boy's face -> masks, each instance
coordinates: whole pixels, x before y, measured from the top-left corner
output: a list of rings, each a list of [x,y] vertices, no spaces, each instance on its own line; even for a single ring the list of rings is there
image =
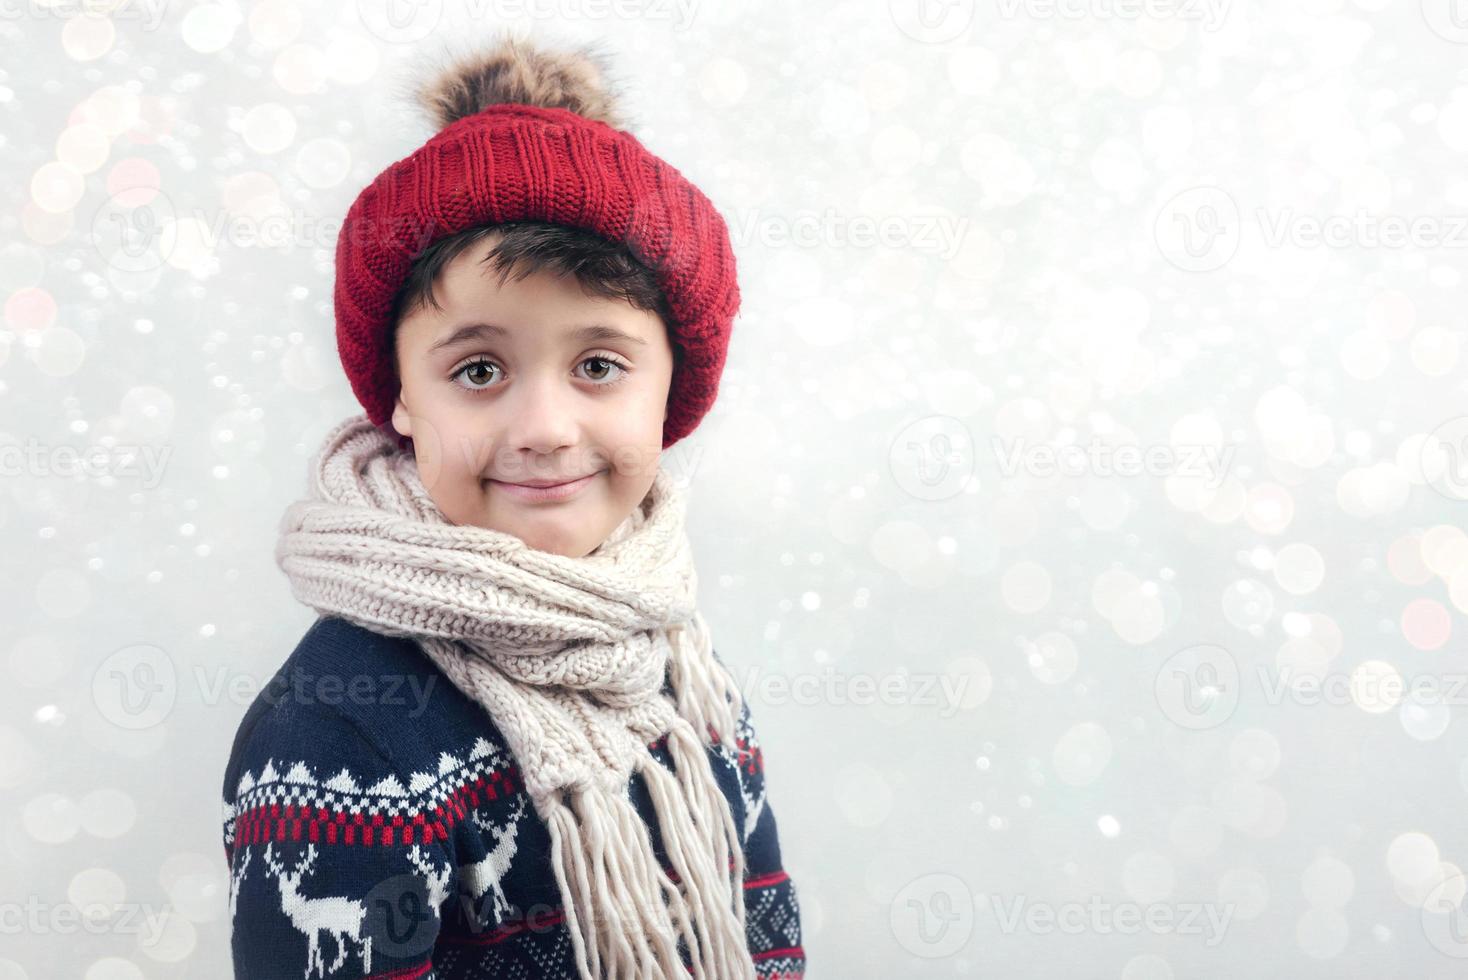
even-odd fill
[[[432,500],[451,522],[512,533],[534,549],[577,558],[590,553],[643,501],[656,475],[674,357],[661,318],[621,300],[588,295],[574,277],[539,271],[500,286],[498,272],[481,259],[496,240],[492,235],[483,245],[462,252],[444,268],[434,289],[441,311],[426,303],[403,318],[397,328],[396,351],[400,390],[391,421],[397,433],[412,438],[419,470]],[[582,476],[569,494],[532,493],[511,484],[567,481]],[[629,337],[577,335],[593,326],[613,328]]]

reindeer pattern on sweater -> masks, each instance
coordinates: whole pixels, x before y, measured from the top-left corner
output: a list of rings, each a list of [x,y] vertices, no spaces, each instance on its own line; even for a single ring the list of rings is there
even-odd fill
[[[524,793],[516,763],[487,713],[451,685],[409,639],[385,637],[332,616],[316,622],[247,712],[235,738],[224,781],[223,842],[230,867],[231,951],[238,980],[319,977],[323,980],[575,977],[573,951],[550,861],[550,835]],[[776,824],[766,797],[762,752],[746,704],[732,746],[716,740],[709,753],[715,774],[730,803],[745,851],[746,937],[761,980],[804,977],[804,961],[796,887],[782,866]],[[647,823],[655,852],[670,873],[645,783],[635,775],[626,792]],[[672,769],[664,740],[649,746],[656,760]]]

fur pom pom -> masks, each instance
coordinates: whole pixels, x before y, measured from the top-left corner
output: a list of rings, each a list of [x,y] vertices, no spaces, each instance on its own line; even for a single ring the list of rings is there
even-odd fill
[[[564,51],[553,51],[513,37],[506,37],[485,48],[455,59],[451,64],[440,66],[416,92],[417,100],[440,130],[461,118],[478,113],[490,105],[504,102],[563,108],[618,129],[626,128],[607,79],[609,72],[607,55],[590,45]]]

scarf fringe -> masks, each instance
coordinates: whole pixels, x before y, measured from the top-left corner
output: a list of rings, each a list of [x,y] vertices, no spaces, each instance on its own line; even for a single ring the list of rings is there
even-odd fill
[[[755,980],[745,932],[744,861],[736,828],[708,762],[707,751],[681,718],[669,732],[668,744],[677,776],[646,752],[638,761],[657,816],[663,848],[678,880],[675,884],[654,856],[650,834],[627,794],[598,785],[576,789],[549,801],[541,813],[551,834],[553,871],[563,898],[579,976],[587,980],[688,980]],[[639,901],[638,896],[662,896],[658,901]],[[683,961],[685,949],[693,972]]]
[[[657,909],[635,899],[630,886],[651,884],[648,863],[650,844],[644,849],[634,837],[629,841],[628,828],[635,835],[637,816],[626,798],[600,787],[571,791],[568,803],[556,800],[545,815],[552,842],[552,865],[563,897],[566,920],[571,934],[579,977],[615,980],[645,976],[667,980],[687,976],[678,957],[672,917],[686,922],[686,913],[672,912],[663,901]],[[664,900],[679,901],[679,897],[670,884]],[[659,890],[655,884],[646,894],[657,895]]]
[[[700,739],[706,738],[704,733],[711,727],[722,743],[732,749],[735,743],[735,727],[743,706],[743,696],[729,674],[715,659],[712,653],[708,627],[700,612],[695,611],[689,622],[668,629],[671,646],[669,661],[677,713],[692,724]]]
[[[753,977],[747,946],[744,893],[745,861],[736,824],[709,765],[707,749],[695,736],[691,728],[680,719],[668,733],[668,745],[676,769],[672,775],[651,759],[648,769],[657,773],[649,782],[666,782],[671,798],[688,801],[692,819],[691,829],[700,836],[692,842],[696,856],[709,865],[710,902],[717,902],[718,910],[710,909],[711,919],[726,933],[715,946],[721,958],[728,957],[712,977]],[[681,820],[674,825],[680,835],[688,833],[690,824]],[[732,920],[728,912],[732,906],[734,913]],[[682,788],[681,796],[674,791]]]

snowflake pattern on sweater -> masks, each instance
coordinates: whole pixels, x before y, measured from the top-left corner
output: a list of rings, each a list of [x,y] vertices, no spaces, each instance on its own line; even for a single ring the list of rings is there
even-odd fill
[[[549,833],[524,792],[514,759],[488,713],[451,684],[409,639],[388,637],[330,616],[319,619],[248,709],[237,731],[224,779],[223,842],[229,868],[232,957],[237,980],[388,980],[575,978],[574,953],[551,866]],[[731,746],[717,741],[709,750],[714,773],[732,808],[745,856],[746,937],[760,980],[795,980],[806,973],[797,892],[781,861],[775,817],[766,797],[762,754],[746,703]],[[656,856],[674,881],[644,780],[634,775],[626,791],[647,825]],[[673,768],[664,739],[649,747],[661,764]]]

